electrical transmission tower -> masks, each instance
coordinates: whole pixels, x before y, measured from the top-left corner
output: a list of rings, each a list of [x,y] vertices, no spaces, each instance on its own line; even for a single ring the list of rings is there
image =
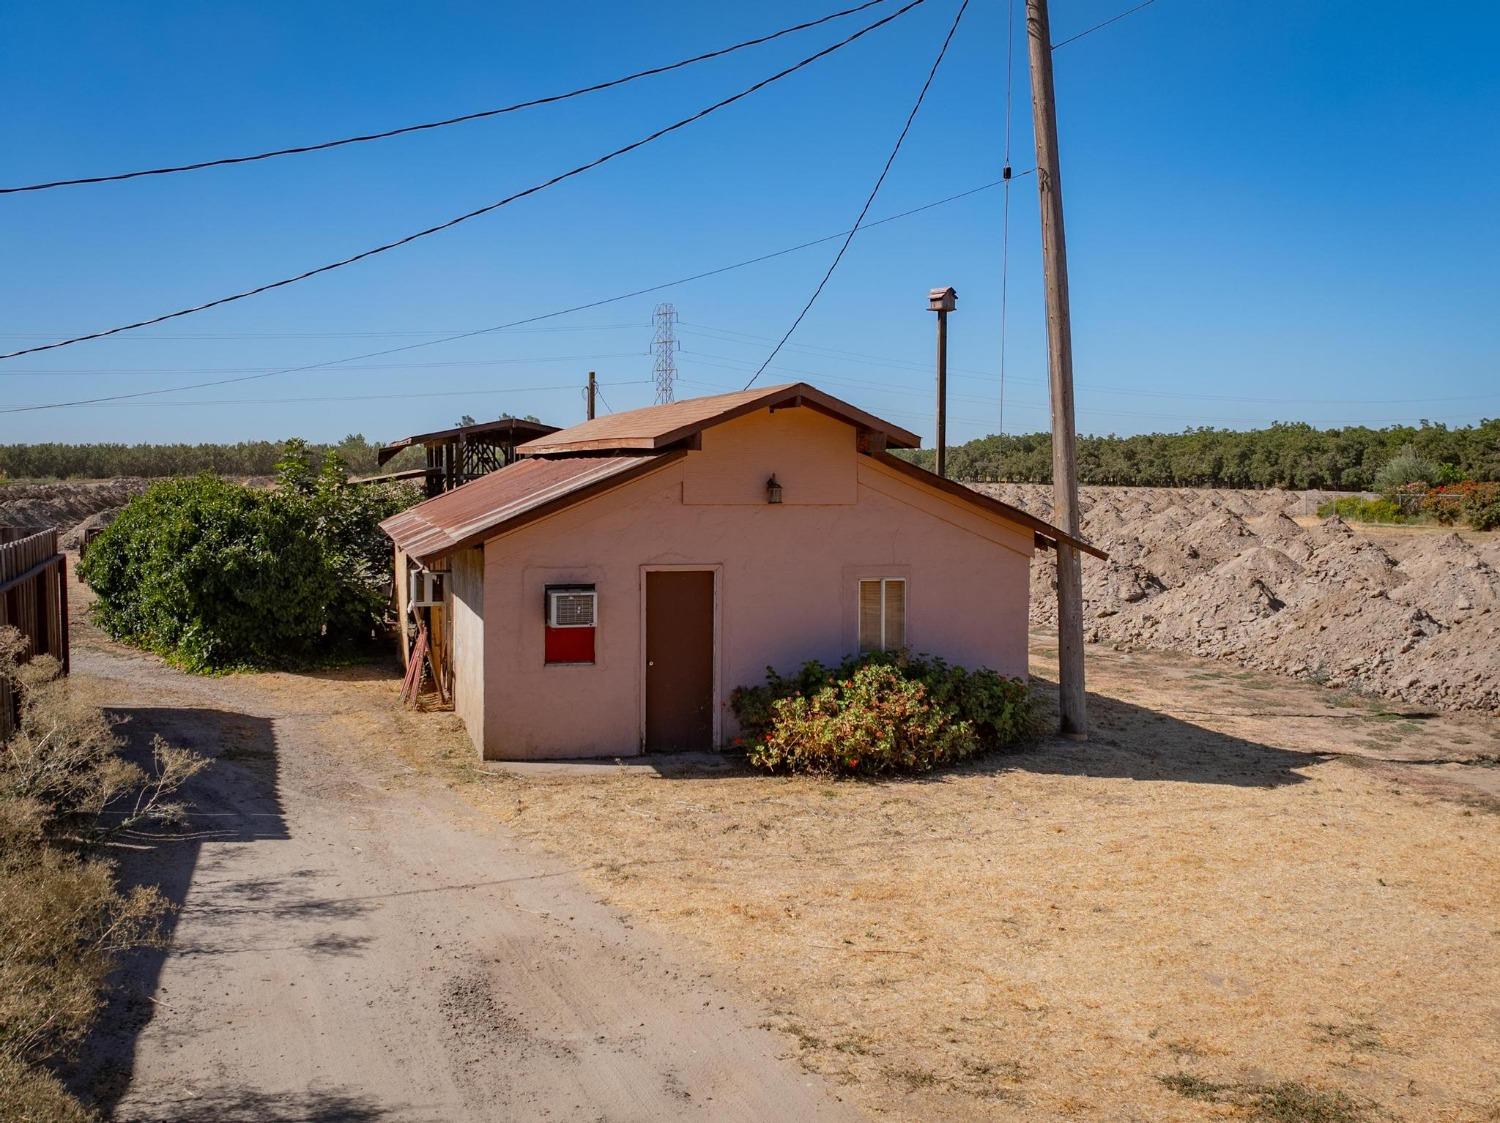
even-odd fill
[[[673,328],[678,317],[674,305],[665,302],[656,306],[654,314],[655,329],[653,338],[655,397],[656,404],[671,403],[674,399],[674,385],[676,378],[675,356],[678,346]]]

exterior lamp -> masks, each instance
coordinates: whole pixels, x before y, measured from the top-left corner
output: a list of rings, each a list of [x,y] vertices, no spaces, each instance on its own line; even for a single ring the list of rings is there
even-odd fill
[[[766,484],[767,500],[768,504],[782,504],[783,489],[773,474],[768,480]]]

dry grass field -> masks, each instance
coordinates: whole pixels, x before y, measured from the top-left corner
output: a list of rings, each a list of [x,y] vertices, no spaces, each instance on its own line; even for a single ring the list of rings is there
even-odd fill
[[[768,779],[708,758],[643,765],[478,767],[450,715],[418,715],[417,759],[446,771],[480,807],[573,862],[606,898],[637,922],[681,938],[765,1008],[803,1064],[843,1084],[848,1097],[874,1115],[899,1119],[1184,1120],[1238,1118],[1296,1121],[1500,1119],[1500,738],[1492,718],[1394,713],[1379,703],[1187,657],[1090,649],[1094,738],[1085,745],[1056,741],[922,780],[889,782]],[[1053,659],[1046,636],[1034,639],[1035,674],[1046,675]]]
[[[1092,739],[1083,744],[1053,740],[919,780],[866,782],[768,778],[714,755],[585,765],[480,765],[454,714],[402,711],[393,677],[372,667],[324,673],[236,675],[267,712],[297,713],[308,735],[336,749],[351,783],[402,786],[441,777],[466,796],[477,816],[499,821],[560,856],[630,921],[690,951],[783,1034],[788,1052],[873,1116],[905,1120],[1268,1120],[1281,1123],[1500,1121],[1500,722],[1485,714],[1436,714],[1195,657],[1089,647]],[[79,647],[118,648],[83,624],[86,589],[73,600]],[[1056,664],[1052,638],[1033,636],[1033,674],[1044,680]]]

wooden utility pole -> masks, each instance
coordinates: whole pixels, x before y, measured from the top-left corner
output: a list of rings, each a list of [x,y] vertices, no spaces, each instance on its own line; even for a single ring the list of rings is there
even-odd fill
[[[595,420],[596,412],[596,403],[597,389],[596,374],[592,370],[588,373],[587,392],[587,420]]]
[[[1054,524],[1072,536],[1080,536],[1069,294],[1054,93],[1051,39],[1047,0],[1025,0],[1046,297],[1051,408]],[[1069,544],[1057,543],[1060,733],[1081,740],[1087,736],[1080,553]]]
[[[929,310],[937,312],[936,395],[936,454],[935,471],[940,476],[946,477],[947,318],[949,312],[956,308],[956,291],[951,286],[931,289],[929,293]]]

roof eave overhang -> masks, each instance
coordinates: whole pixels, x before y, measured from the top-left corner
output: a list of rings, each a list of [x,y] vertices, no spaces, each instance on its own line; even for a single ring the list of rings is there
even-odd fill
[[[881,463],[918,482],[961,500],[990,514],[1020,525],[1033,531],[1035,545],[1044,549],[1055,548],[1060,541],[1102,560],[1109,560],[1105,551],[1042,520],[1017,507],[1002,502],[905,460],[883,452],[876,452],[871,456]]]
[[[687,455],[685,450],[674,450],[654,457],[633,468],[600,479],[499,522],[485,526],[472,532],[426,548],[409,548],[414,536],[405,535],[406,544],[391,531],[389,524],[400,519],[400,514],[380,523],[381,528],[399,549],[424,566],[429,566],[462,550],[478,546],[493,538],[555,514],[659,470]]]
[[[724,411],[710,418],[687,423],[673,430],[649,436],[625,437],[541,444],[534,440],[517,446],[517,454],[525,457],[570,455],[574,453],[616,450],[623,452],[664,450],[696,436],[707,429],[763,409],[807,407],[855,427],[862,435],[871,434],[882,437],[887,447],[914,449],[920,447],[920,438],[911,432],[889,424],[874,416],[822,393],[806,383],[799,383]]]

